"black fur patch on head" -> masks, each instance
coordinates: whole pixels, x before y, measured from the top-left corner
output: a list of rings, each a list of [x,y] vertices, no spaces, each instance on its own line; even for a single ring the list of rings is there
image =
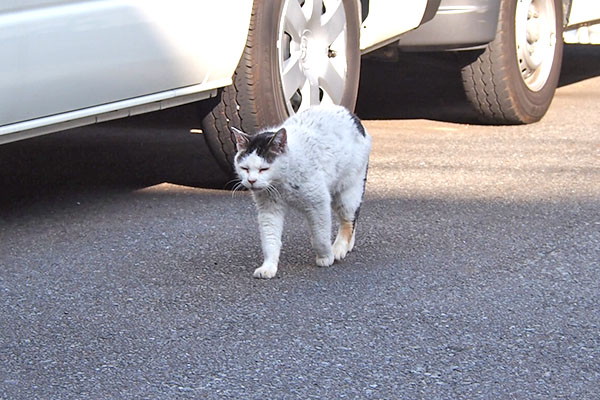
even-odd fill
[[[351,118],[353,121],[357,129],[364,138],[366,135],[365,129],[360,120],[355,114],[351,113],[349,113]]]
[[[262,132],[251,137],[247,146],[243,152],[240,156],[240,158],[253,153],[256,150],[257,155],[265,159],[269,163],[273,162],[275,158],[281,154],[281,152],[277,151],[277,147],[273,140],[275,135],[279,132]]]

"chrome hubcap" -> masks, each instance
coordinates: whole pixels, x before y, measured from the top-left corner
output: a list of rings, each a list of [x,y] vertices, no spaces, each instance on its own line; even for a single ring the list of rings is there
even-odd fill
[[[542,89],[547,81],[553,64],[556,44],[556,14],[553,0],[518,0],[516,14],[516,42],[517,58],[522,78],[526,85],[533,91],[538,91]]]
[[[277,46],[282,89],[288,112],[292,114],[313,105],[330,103],[337,104],[341,102],[345,88],[345,79],[347,68],[346,52],[347,32],[346,14],[341,0],[286,0],[283,6],[283,13],[279,29]]]

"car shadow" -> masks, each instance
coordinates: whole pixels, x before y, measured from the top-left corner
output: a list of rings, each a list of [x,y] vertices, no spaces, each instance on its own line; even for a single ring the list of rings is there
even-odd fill
[[[465,55],[460,53],[403,53],[395,54],[391,51],[391,57],[384,58],[378,55],[365,57],[362,64],[361,81],[356,111],[357,115],[363,119],[426,119],[446,122],[476,124],[480,123],[478,117],[467,100],[462,87],[460,71]],[[580,45],[565,45],[562,69],[559,86],[565,86],[600,75],[600,46]],[[381,53],[386,53],[386,48]]]
[[[596,45],[565,45],[561,75],[559,81],[559,87],[567,86],[581,81],[600,76],[600,46]]]
[[[356,110],[357,115],[362,119],[427,119],[452,122],[473,123],[477,121],[477,116],[470,106],[462,89],[459,61],[455,53],[400,53],[397,60],[381,58],[376,55],[364,58],[361,70],[361,80]]]
[[[197,105],[192,104],[158,112],[69,130],[0,146],[0,206],[5,210],[28,203],[55,198],[67,198],[83,193],[126,192],[166,182],[179,185],[212,189],[223,189],[228,178],[215,163],[201,134],[190,134],[191,129],[201,127]]]
[[[166,182],[171,184],[210,189],[229,189],[226,183],[229,179],[216,164],[202,136],[190,134],[190,129],[200,128],[200,111],[195,103],[163,111],[65,131],[0,146],[0,207],[8,213],[29,203],[72,197],[85,193],[127,192]],[[401,61],[391,61],[371,57],[364,60],[356,113],[363,119],[426,119],[460,123],[477,123],[477,117],[468,103],[462,90],[460,74],[460,59],[453,53],[401,53]],[[566,47],[560,86],[568,85],[600,75],[600,47],[570,45]]]

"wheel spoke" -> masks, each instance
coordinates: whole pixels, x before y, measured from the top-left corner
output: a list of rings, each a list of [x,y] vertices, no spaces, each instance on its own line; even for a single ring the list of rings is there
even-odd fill
[[[319,80],[319,84],[328,95],[335,104],[340,104],[343,96],[345,83],[343,77],[339,75],[336,69],[331,62],[328,62],[327,66],[323,75]]]
[[[343,4],[340,0],[336,5],[334,10],[327,9],[327,11],[324,17],[326,18],[322,23],[325,35],[325,40],[328,46],[332,44],[336,39],[343,31],[346,23],[346,18]]]
[[[288,6],[285,12],[284,30],[291,35],[294,40],[295,41],[299,42],[301,37],[302,33],[306,27],[307,21],[305,16],[298,1],[296,0],[290,0],[287,4]]]
[[[304,84],[301,90],[302,100],[301,104],[297,112],[299,112],[313,105],[318,105],[320,101],[319,96],[319,88],[318,83],[307,79]]]
[[[318,105],[319,105],[320,101],[319,94],[319,87],[318,82],[310,81],[309,80],[309,85],[310,91],[309,96],[310,104],[311,106]]]
[[[289,100],[299,88],[303,87],[306,80],[306,76],[303,73],[300,67],[300,63],[299,58],[297,54],[293,54],[289,59],[284,62],[282,74],[282,79],[283,89],[286,100]]]
[[[321,24],[321,18],[323,6],[323,0],[307,0],[304,6],[310,7],[310,16],[308,19],[308,27],[311,29],[316,29],[320,28]]]

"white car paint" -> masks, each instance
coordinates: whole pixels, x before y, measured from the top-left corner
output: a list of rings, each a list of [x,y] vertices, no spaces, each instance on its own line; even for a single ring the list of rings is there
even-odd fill
[[[596,0],[574,0],[572,4],[569,20],[569,25],[563,34],[564,39],[566,43],[579,44],[600,44],[600,13],[600,1]],[[593,25],[586,25],[590,21],[597,22]],[[569,29],[569,26],[574,26],[576,29]]]
[[[574,25],[582,23],[587,21],[600,20],[600,2],[597,0],[573,0],[569,17],[569,25]]]
[[[41,1],[3,2],[0,6],[0,53],[2,57],[0,80],[0,143],[61,129],[158,109],[208,97],[219,87],[229,85],[246,41],[252,5],[250,0],[189,1],[185,0],[99,0]]]
[[[229,85],[245,45],[253,2],[249,0],[172,0],[168,2],[160,0],[6,0],[0,4],[0,53],[3,61],[0,67],[0,144],[55,131],[161,109],[214,96],[217,88]],[[420,24],[427,0],[408,2],[389,2],[382,0],[371,0],[369,16],[362,27],[361,49],[367,51]]]
[[[361,27],[360,49],[364,53],[384,45],[392,41],[402,34],[417,27],[420,23],[426,8],[427,2],[423,1],[402,1],[370,0],[369,5],[369,12],[367,17]]]

